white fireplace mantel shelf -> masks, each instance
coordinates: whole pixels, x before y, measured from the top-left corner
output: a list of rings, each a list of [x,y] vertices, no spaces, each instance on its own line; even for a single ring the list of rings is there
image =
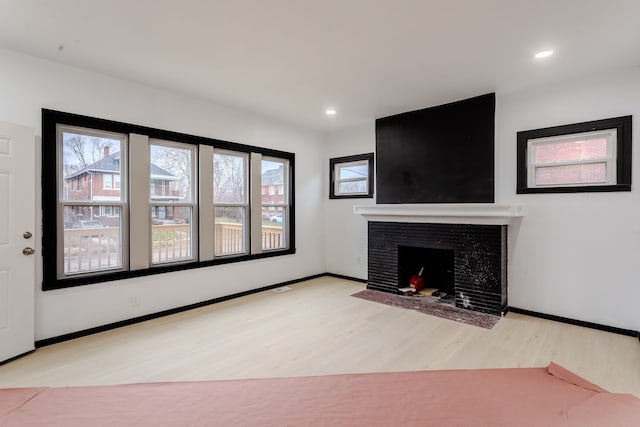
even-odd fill
[[[359,215],[370,221],[407,222],[442,223],[493,225],[508,225],[515,219],[525,216],[523,206],[519,205],[475,204],[378,204],[376,205],[368,205],[354,206],[354,214]]]

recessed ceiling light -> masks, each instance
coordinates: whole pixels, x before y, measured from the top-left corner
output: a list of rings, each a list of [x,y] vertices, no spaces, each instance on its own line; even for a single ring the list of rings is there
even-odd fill
[[[538,52],[533,56],[537,59],[541,59],[549,57],[554,54],[554,51],[552,50],[545,50],[543,51]]]
[[[331,109],[326,109],[325,112],[326,115],[331,116],[336,115],[337,111],[335,109],[329,108]]]

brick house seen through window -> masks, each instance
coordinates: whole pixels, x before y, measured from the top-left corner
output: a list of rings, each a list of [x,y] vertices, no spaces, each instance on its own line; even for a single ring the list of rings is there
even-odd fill
[[[282,188],[284,175],[282,165],[277,168],[268,170],[262,174],[262,201],[263,205],[279,205],[285,202],[285,197]],[[272,222],[280,222],[281,212],[274,206],[269,206],[268,208],[273,214],[263,212],[263,220],[269,220]]]
[[[613,118],[517,132],[517,193],[559,193],[605,191],[631,191],[631,116]]]
[[[86,226],[86,221],[91,221],[90,225],[98,227],[119,227],[120,221],[120,211],[118,206],[108,206],[109,201],[115,202],[120,201],[120,186],[121,152],[110,153],[110,147],[106,146],[103,152],[103,158],[80,169],[68,175],[65,179],[64,191],[67,193],[65,199],[71,201],[89,201],[100,202],[103,206],[77,206],[65,215],[64,222],[66,228],[73,228]],[[171,189],[171,183],[178,179],[173,174],[152,163],[150,165],[151,177],[150,186],[153,200],[173,201],[178,199],[177,191]],[[167,209],[163,211],[152,210],[152,218],[173,220],[173,209]]]

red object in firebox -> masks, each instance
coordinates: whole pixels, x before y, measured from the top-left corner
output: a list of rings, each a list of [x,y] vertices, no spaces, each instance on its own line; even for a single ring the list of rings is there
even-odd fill
[[[410,278],[409,283],[410,287],[418,291],[422,290],[424,287],[424,279],[420,276],[415,275]]]
[[[423,274],[424,267],[422,267],[417,275],[413,275],[410,279],[409,282],[409,286],[414,289],[418,292],[424,288],[424,279],[422,276],[422,272]]]

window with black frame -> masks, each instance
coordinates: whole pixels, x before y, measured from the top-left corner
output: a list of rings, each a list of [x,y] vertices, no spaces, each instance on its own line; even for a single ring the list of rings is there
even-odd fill
[[[614,118],[519,132],[517,136],[517,193],[560,193],[583,192],[631,191],[631,116]]]
[[[52,177],[43,181],[43,290],[49,290],[172,271],[295,253],[294,231],[295,221],[293,200],[295,155],[291,153],[49,110],[43,110],[43,176]]]
[[[329,195],[330,199],[351,198],[372,198],[374,182],[373,178],[374,158],[373,153],[364,154],[334,158],[330,159],[330,191]]]

